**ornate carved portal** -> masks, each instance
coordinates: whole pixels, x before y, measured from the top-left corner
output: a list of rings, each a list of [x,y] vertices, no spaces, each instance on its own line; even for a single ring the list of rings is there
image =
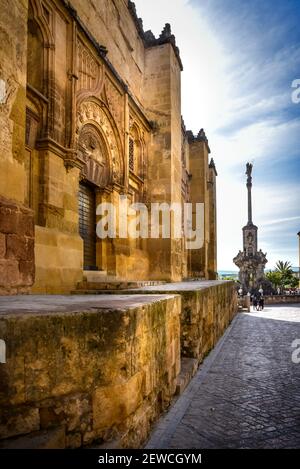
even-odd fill
[[[122,186],[124,179],[124,166],[121,154],[122,154],[120,140],[116,129],[113,120],[109,118],[109,111],[95,98],[81,103],[78,108],[77,119],[77,157],[83,165],[83,174],[85,178],[100,188],[102,188],[116,184]]]
[[[82,177],[99,188],[103,189],[109,184],[110,176],[110,167],[108,155],[104,143],[101,138],[101,136],[96,127],[90,124],[86,124],[82,129],[79,136],[78,147],[78,158],[83,164],[81,173]]]
[[[79,202],[80,234],[84,242],[84,263],[85,269],[108,270],[108,257],[113,264],[112,256],[109,257],[107,251],[107,243],[96,238],[95,225],[93,221],[86,225],[86,220],[93,220],[93,215],[89,210],[95,210],[96,206],[91,203],[92,197],[88,199],[82,189],[84,183],[90,194],[93,192],[96,205],[100,201],[102,197],[101,193],[107,192],[111,192],[115,189],[119,190],[123,188],[124,178],[124,164],[122,156],[122,146],[118,131],[106,105],[94,97],[90,97],[78,104],[77,111],[76,135],[77,145],[77,159],[80,163],[81,168],[81,182],[79,194]]]

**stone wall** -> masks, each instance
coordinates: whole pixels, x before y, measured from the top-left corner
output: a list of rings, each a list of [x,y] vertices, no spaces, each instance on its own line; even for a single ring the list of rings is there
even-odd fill
[[[103,0],[96,2],[92,0],[71,0],[70,4],[74,7],[79,17],[98,43],[108,49],[107,57],[123,80],[129,85],[132,92],[140,102],[143,83],[144,61],[144,45],[142,40],[137,31],[136,26],[128,8],[128,0]]]
[[[210,151],[206,140],[202,136],[200,132],[198,137],[189,136],[190,171],[192,176],[190,191],[190,196],[192,204],[200,203],[204,204],[204,232],[203,247],[192,252],[191,261],[191,277],[208,278],[208,250],[210,238],[210,201],[208,184],[209,178],[208,156]],[[194,219],[192,223],[196,223]]]
[[[21,293],[27,293],[34,280],[35,269],[34,258],[34,223],[33,212],[19,203],[7,199],[0,196],[0,295],[7,295]]]
[[[7,363],[0,366],[0,447],[71,448],[114,440],[117,447],[139,447],[148,436],[151,425],[168,405],[176,389],[176,379],[180,371],[180,313],[181,301],[179,296],[163,296],[143,297],[139,295],[135,298],[113,297],[109,308],[109,299],[94,298],[86,305],[80,296],[80,304],[65,312],[58,312],[60,297],[53,297],[53,301],[43,297],[27,298],[28,306],[20,304],[27,309],[26,313],[18,311],[7,313],[0,312],[0,337],[5,340],[7,349]],[[41,312],[36,312],[33,307],[38,301],[42,302]],[[73,299],[66,296],[63,301],[72,303]],[[126,307],[126,301],[132,304]],[[11,302],[9,312],[13,309]]]
[[[269,305],[270,304],[275,304],[294,303],[299,303],[300,305],[300,295],[275,295],[273,296],[266,296],[265,299],[265,304]]]
[[[0,24],[0,120],[1,137],[0,142],[0,294],[26,293],[34,280],[34,250],[33,246],[34,230],[32,212],[24,207],[27,180],[24,163],[25,153],[25,110],[26,88],[26,39],[27,1],[21,0],[10,5],[6,0],[0,0],[0,9],[1,13]]]
[[[78,235],[57,230],[36,226],[35,229],[35,245],[36,275],[38,280],[34,285],[32,289],[32,293],[37,294],[58,294],[69,293],[79,281],[83,279],[82,240]]]
[[[237,301],[234,284],[230,282],[194,291],[181,292],[182,298],[181,331],[181,353],[183,357],[190,357],[195,358],[200,362],[216,344],[237,312]]]
[[[119,212],[119,195],[126,195],[128,202],[143,202],[149,207],[151,202],[181,203],[187,200],[190,181],[188,144],[184,152],[182,146],[186,137],[181,120],[181,59],[170,25],[166,24],[157,38],[149,31],[145,32],[135,10],[134,4],[128,0],[48,0],[12,0],[10,9],[6,0],[0,0],[2,14],[0,20],[0,41],[3,46],[0,53],[0,195],[21,203],[33,210],[36,228],[35,249],[35,280],[32,293],[69,293],[82,280],[84,248],[80,234],[79,185],[83,183],[93,189],[91,196],[96,205],[102,202],[113,203]],[[178,281],[189,275],[190,258],[202,255],[201,273],[207,278],[212,278],[208,271],[217,270],[213,261],[208,267],[209,256],[216,260],[215,248],[207,255],[209,233],[214,231],[214,217],[208,214],[210,199],[204,195],[208,172],[207,154],[203,154],[201,166],[197,165],[192,180],[194,184],[192,202],[205,201],[205,245],[202,250],[186,253],[185,241],[171,232],[171,238],[140,240],[133,239],[89,240],[96,252],[92,267],[117,278]],[[183,166],[183,152],[186,160]]]
[[[27,33],[26,29],[27,19],[27,0],[21,0],[12,4],[6,0],[0,0],[0,9],[1,13],[0,22],[0,125],[1,132],[0,147],[0,195],[24,203],[26,187],[26,176],[24,164],[25,150],[25,110],[26,88],[26,42]]]
[[[174,294],[181,295],[182,305],[180,318],[181,326],[180,330],[181,350],[181,357],[196,358],[199,364],[217,342],[238,311],[238,306],[235,282],[227,281],[191,281],[184,282],[145,287],[119,292],[125,294]]]
[[[148,168],[149,189],[148,200],[154,203],[181,203],[181,106],[180,83],[180,67],[172,45],[168,43],[147,49],[145,55],[145,70],[144,101],[148,118],[155,123],[156,127],[149,149]],[[182,246],[181,241],[173,236],[169,239],[149,239],[148,244],[150,260],[150,278],[158,280],[181,281]]]

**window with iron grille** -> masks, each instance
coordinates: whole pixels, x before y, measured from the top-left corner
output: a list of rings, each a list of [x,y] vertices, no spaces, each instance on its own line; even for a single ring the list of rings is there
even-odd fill
[[[134,156],[134,141],[131,137],[129,140],[129,169],[132,171],[134,171],[135,167]]]

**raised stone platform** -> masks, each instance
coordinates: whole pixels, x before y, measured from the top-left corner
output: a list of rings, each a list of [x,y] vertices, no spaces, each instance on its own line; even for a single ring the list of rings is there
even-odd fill
[[[176,391],[177,380],[180,370],[180,323],[181,297],[174,295],[146,295],[138,294],[134,296],[119,295],[113,296],[24,296],[0,298],[0,338],[6,342],[6,363],[0,363],[0,447],[37,448],[73,448],[97,442],[97,444],[118,439],[120,447],[140,447],[147,437],[152,424],[169,404]]]
[[[193,376],[203,358],[213,347],[237,311],[237,301],[234,282],[222,281],[188,281],[179,283],[146,286],[136,289],[116,291],[70,296],[28,296],[0,297],[0,338],[6,342],[6,363],[0,363],[0,447],[21,448],[73,448],[85,446],[109,447],[110,443],[118,447],[140,447],[148,436],[153,423],[169,405],[175,393],[181,393]]]
[[[215,281],[198,280],[173,283],[167,283],[159,285],[146,286],[135,289],[124,289],[118,292],[120,294],[129,295],[144,294],[142,295],[165,294],[176,294],[181,295],[182,299],[181,320],[181,354],[183,357],[194,358],[200,363],[207,354],[213,347],[235,315],[238,309],[237,298],[235,283],[232,281]],[[92,294],[101,295],[104,293],[102,290],[94,290]],[[91,291],[86,290],[84,293],[91,295]],[[114,290],[104,292],[114,294]]]
[[[182,357],[196,358],[199,364],[217,342],[237,312],[237,300],[235,283],[230,281],[186,281],[188,282],[170,283],[163,285],[146,287],[135,291],[144,294],[149,293],[170,294],[175,293],[181,295],[182,300],[181,319],[181,353]]]
[[[91,295],[76,296],[70,295],[37,295],[15,296],[0,296],[0,320],[3,316],[26,315],[53,315],[56,313],[73,313],[96,312],[99,310],[117,310],[124,311],[128,309],[137,308],[167,299],[171,298],[171,295],[160,295],[154,294],[149,297],[147,294],[125,295],[104,295],[99,296]]]

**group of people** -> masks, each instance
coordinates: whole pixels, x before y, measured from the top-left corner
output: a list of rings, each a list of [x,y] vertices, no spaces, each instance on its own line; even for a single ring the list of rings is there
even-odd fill
[[[262,288],[261,288],[256,292],[252,293],[252,295],[249,291],[247,294],[250,298],[251,303],[253,307],[253,310],[260,311],[262,311],[264,308],[264,293]],[[242,297],[243,295],[243,290],[241,287],[238,291],[239,296]]]
[[[259,292],[256,296],[255,293],[252,297],[252,302],[253,310],[260,311],[262,311],[264,308],[264,297]]]
[[[264,298],[263,293],[264,293],[262,288],[261,286],[257,293],[256,292],[251,295],[251,300],[253,308],[253,310],[260,311],[262,311],[264,308]]]

